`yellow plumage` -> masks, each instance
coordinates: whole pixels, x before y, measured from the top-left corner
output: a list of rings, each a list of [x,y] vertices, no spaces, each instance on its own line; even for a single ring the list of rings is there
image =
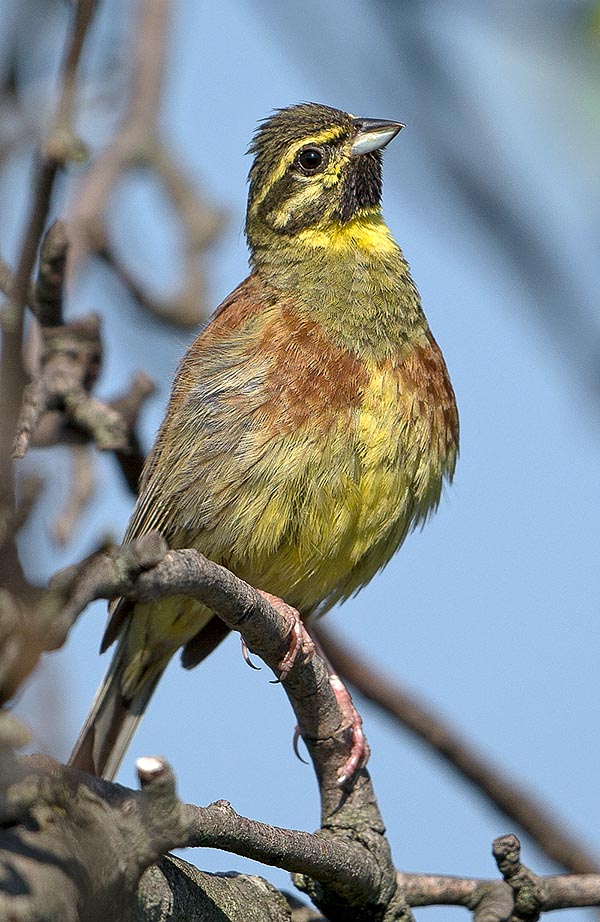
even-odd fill
[[[195,547],[252,584],[286,600],[305,616],[322,612],[357,591],[389,560],[408,532],[437,506],[444,477],[452,477],[457,451],[457,419],[454,397],[441,353],[431,335],[405,261],[380,213],[380,152],[368,146],[368,133],[394,123],[369,123],[324,107],[305,105],[280,112],[260,129],[255,142],[247,225],[254,271],[228,298],[182,360],[166,417],[148,462],[126,541],[157,528],[173,547]],[[78,765],[113,774],[135,724],[169,658],[203,629],[214,615],[189,598],[177,597],[154,603],[117,606],[106,640],[122,637],[111,670],[73,755]]]

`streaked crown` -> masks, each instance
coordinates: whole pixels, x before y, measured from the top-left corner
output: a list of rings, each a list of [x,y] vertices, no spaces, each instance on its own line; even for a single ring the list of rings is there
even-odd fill
[[[250,186],[246,227],[246,232],[250,245],[254,246],[265,235],[292,235],[303,229],[335,222],[344,224],[362,212],[367,213],[380,207],[382,190],[381,149],[404,127],[399,122],[356,118],[343,111],[315,103],[304,103],[279,110],[259,125],[249,149],[254,158],[249,175]]]

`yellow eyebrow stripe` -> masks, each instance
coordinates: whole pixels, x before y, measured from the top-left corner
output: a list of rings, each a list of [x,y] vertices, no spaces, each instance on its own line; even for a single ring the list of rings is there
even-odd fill
[[[285,173],[289,166],[293,161],[296,154],[302,147],[312,144],[316,145],[329,143],[342,137],[345,133],[346,129],[340,125],[326,129],[314,135],[305,137],[295,142],[288,147],[276,168],[271,174],[270,181],[255,198],[253,203],[254,207],[261,203],[273,186]]]
[[[324,130],[313,136],[307,137],[301,140],[295,148],[296,150],[300,147],[306,144],[320,144],[330,142],[338,139],[343,136],[346,130],[343,126],[339,125]]]

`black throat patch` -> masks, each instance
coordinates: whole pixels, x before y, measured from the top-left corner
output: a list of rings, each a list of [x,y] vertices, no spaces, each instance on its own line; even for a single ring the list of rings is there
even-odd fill
[[[345,223],[349,221],[361,210],[381,204],[382,188],[382,159],[380,151],[375,151],[367,154],[359,155],[351,158],[341,189],[340,204],[335,216],[340,222]]]

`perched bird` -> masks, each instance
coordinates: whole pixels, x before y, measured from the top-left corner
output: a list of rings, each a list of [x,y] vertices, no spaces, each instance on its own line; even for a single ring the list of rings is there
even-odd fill
[[[252,142],[246,227],[251,274],[228,296],[181,361],[164,421],[144,469],[139,498],[125,537],[126,542],[157,529],[172,548],[193,547],[255,586],[287,601],[307,620],[357,592],[389,561],[408,533],[438,505],[444,480],[453,476],[458,446],[458,420],[454,394],[442,354],[430,331],[406,262],[381,214],[382,150],[404,126],[399,122],[359,118],[327,106],[309,103],[278,110],[258,127]],[[118,638],[118,647],[71,758],[74,765],[108,778],[114,776],[136,726],[169,659],[182,646],[184,666],[194,665],[203,655],[203,637],[219,638],[218,618],[199,602],[180,596],[142,604],[120,600],[113,608],[102,649]]]

